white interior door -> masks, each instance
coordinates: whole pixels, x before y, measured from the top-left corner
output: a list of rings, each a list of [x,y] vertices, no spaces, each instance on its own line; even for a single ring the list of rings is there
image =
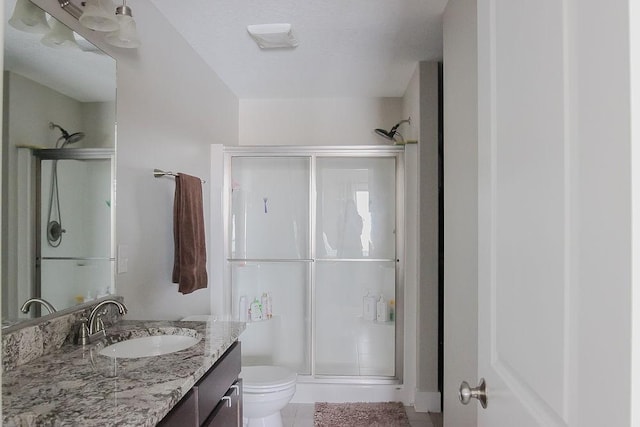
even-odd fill
[[[478,376],[484,377],[492,397],[489,407],[478,411],[478,425],[559,426],[567,424],[570,371],[570,346],[572,330],[570,323],[571,267],[572,259],[570,206],[572,153],[566,129],[565,105],[564,4],[556,0],[529,1],[499,0],[480,0],[478,4],[478,101],[479,105],[478,184]]]
[[[636,228],[631,226],[634,217],[631,128],[629,44],[631,23],[628,2],[615,2],[603,7],[601,2],[588,0],[478,0],[476,14],[468,0],[450,0],[444,15],[445,128],[445,426],[628,426],[637,424],[637,382],[632,384],[634,358],[632,331],[639,329],[631,305],[634,276],[632,244]],[[485,410],[474,400],[466,407],[455,401],[453,383],[465,379],[474,387],[482,376],[486,379],[488,404]],[[471,132],[462,132],[463,128],[478,129],[477,140]],[[477,33],[463,32],[477,23]],[[472,89],[477,75],[477,92]]]
[[[477,378],[468,378],[473,387],[481,376],[486,380],[488,407],[477,406],[477,419],[467,425],[494,426],[564,426],[629,425],[631,364],[630,337],[632,315],[629,303],[632,288],[630,279],[631,235],[629,136],[628,12],[623,2],[605,11],[597,2],[573,1],[477,0],[478,113],[477,170],[477,291]],[[606,51],[606,65],[598,62]]]

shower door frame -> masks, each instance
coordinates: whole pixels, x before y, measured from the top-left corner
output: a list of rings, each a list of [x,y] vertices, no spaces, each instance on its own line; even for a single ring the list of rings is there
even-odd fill
[[[36,159],[35,166],[35,184],[34,235],[34,254],[33,275],[34,279],[31,292],[32,297],[41,298],[42,286],[41,266],[42,260],[42,232],[41,228],[42,212],[42,160],[84,160],[88,161],[97,160],[109,160],[111,172],[110,176],[111,188],[110,223],[110,252],[108,257],[59,257],[55,259],[64,260],[77,260],[81,261],[102,260],[108,260],[111,264],[110,288],[112,292],[115,288],[115,247],[116,177],[116,156],[115,149],[109,148],[62,148],[58,149],[39,149],[33,150],[33,155]],[[33,308],[35,317],[40,317],[41,306],[37,303]]]
[[[405,279],[405,179],[404,146],[364,146],[257,146],[223,147],[224,158],[223,190],[224,256],[225,261],[223,294],[224,306],[230,319],[233,313],[231,265],[235,262],[305,262],[310,264],[308,275],[308,293],[307,309],[311,324],[308,348],[310,368],[310,375],[299,375],[299,381],[313,383],[386,384],[403,384],[404,374]],[[316,336],[315,306],[317,226],[316,159],[323,158],[395,158],[396,193],[395,208],[395,260],[364,259],[364,261],[395,261],[395,301],[396,299],[394,377],[374,376],[319,375],[315,373]],[[237,157],[258,158],[296,157],[309,159],[310,172],[309,183],[309,239],[307,253],[311,259],[282,260],[252,259],[231,259],[231,213],[232,159]],[[337,261],[347,262],[351,260],[345,259]]]

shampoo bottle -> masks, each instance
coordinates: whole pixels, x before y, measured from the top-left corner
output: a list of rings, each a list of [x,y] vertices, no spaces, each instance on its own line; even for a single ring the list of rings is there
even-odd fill
[[[247,301],[247,297],[243,295],[243,296],[240,297],[239,302],[239,321],[243,322],[247,322],[248,320],[248,312]]]
[[[377,321],[380,322],[387,322],[388,320],[388,310],[387,303],[384,299],[383,295],[381,295],[380,298],[377,303],[377,311],[376,309],[377,317]]]
[[[272,317],[272,298],[270,293],[268,291],[267,296],[267,302],[266,315],[268,319],[271,319]]]

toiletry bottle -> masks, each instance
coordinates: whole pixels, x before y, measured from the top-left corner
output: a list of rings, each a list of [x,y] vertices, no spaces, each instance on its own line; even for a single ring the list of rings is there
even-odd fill
[[[266,307],[263,306],[263,313],[266,317],[267,319],[271,319],[272,317],[272,299],[271,295],[268,291],[266,294]]]
[[[268,313],[268,297],[266,292],[264,293],[263,293],[261,297],[262,315],[263,320],[267,320],[269,318]]]
[[[388,319],[387,311],[388,311],[387,307],[387,303],[384,299],[383,295],[380,295],[380,299],[378,300],[376,309],[377,317],[377,321],[380,322],[386,322]]]
[[[391,299],[389,303],[389,319],[390,321],[394,321],[395,319],[395,300],[393,299]]]
[[[370,295],[370,290],[367,294],[363,299],[363,319],[371,321],[376,320],[376,298],[374,295]]]
[[[239,321],[243,322],[247,322],[248,320],[248,312],[247,301],[247,297],[243,295],[243,296],[240,297],[239,302]]]
[[[250,317],[251,321],[258,321],[262,320],[262,308],[260,303],[257,298],[251,303],[250,308]]]

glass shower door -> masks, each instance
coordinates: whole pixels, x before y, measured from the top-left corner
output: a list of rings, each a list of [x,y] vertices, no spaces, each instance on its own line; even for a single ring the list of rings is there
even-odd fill
[[[41,159],[39,167],[39,223],[36,270],[36,280],[34,296],[47,300],[56,308],[61,309],[113,292],[114,270],[113,241],[113,172],[112,153],[91,154],[90,150],[77,149],[73,150],[55,150],[69,156],[77,154],[78,158]]]
[[[314,304],[315,338],[315,374],[331,376],[368,376],[393,377],[395,372],[396,224],[396,157],[318,157],[316,163],[316,227]]]
[[[401,168],[398,152],[388,152],[343,156],[333,151],[319,152],[311,150],[302,154],[271,153],[266,149],[264,154],[230,152],[226,154],[228,199],[227,260],[231,317],[247,322],[247,328],[240,338],[243,344],[243,365],[285,365],[300,374],[318,377],[366,378],[384,381],[396,380],[396,348],[402,337],[397,335],[395,306],[397,278],[401,275],[396,258],[397,237],[398,173]]]
[[[231,195],[229,241],[232,313],[234,317],[247,322],[247,327],[241,338],[243,345],[243,365],[275,364],[288,367],[301,374],[310,374],[310,279],[311,275],[310,242],[310,157],[302,156],[255,157],[231,156]]]

